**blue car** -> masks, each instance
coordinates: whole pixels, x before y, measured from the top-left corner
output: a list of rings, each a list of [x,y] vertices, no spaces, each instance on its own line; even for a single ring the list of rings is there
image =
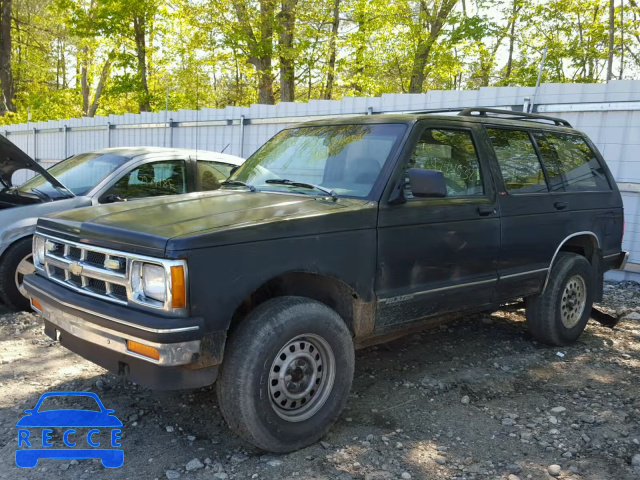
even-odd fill
[[[16,466],[23,468],[34,468],[40,459],[100,459],[105,468],[118,468],[124,464],[124,452],[119,442],[122,423],[114,414],[113,409],[106,409],[95,393],[74,391],[44,393],[33,409],[24,410],[26,414],[17,422],[18,432],[18,447],[15,454]],[[52,397],[89,397],[95,401],[99,410],[73,409],[62,409],[39,411],[44,401]],[[54,445],[52,428],[63,429],[62,445]],[[37,448],[36,433],[33,428],[41,429],[41,448]],[[108,449],[98,439],[104,437],[107,430],[109,436]],[[76,428],[90,428],[86,434],[80,435]],[[75,448],[85,440],[88,448]]]

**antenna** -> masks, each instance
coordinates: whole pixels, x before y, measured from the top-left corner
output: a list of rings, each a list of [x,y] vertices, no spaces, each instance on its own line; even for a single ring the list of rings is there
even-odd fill
[[[542,75],[545,63],[548,50],[548,46],[545,47],[540,65],[536,84],[534,92],[529,107],[529,112],[533,112],[534,107],[536,98]],[[528,111],[524,113],[529,113]]]

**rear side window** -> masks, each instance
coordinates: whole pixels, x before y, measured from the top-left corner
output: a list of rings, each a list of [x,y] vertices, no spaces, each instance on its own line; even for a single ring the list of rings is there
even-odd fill
[[[559,133],[539,132],[534,134],[535,139],[538,144],[543,161],[549,177],[551,191],[581,191],[610,190],[611,187],[606,177],[605,172],[592,150],[581,136]]]
[[[544,174],[538,157],[528,132],[524,131],[489,128],[487,130],[490,137],[502,174],[507,191],[511,193],[539,193],[548,191]]]

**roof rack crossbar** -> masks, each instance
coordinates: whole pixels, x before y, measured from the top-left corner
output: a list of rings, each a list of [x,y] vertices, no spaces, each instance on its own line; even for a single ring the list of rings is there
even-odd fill
[[[514,117],[514,119],[528,121],[540,120],[552,122],[557,126],[563,126],[572,128],[572,125],[567,121],[560,118],[543,115],[521,112],[481,107],[475,107],[471,108],[467,108],[460,111],[459,116],[481,116],[485,117],[489,114],[493,114]]]

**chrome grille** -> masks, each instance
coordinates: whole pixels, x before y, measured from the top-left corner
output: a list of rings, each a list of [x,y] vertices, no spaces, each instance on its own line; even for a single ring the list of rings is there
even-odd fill
[[[48,278],[76,290],[81,291],[90,295],[122,304],[127,304],[128,296],[128,268],[130,263],[128,258],[115,252],[53,238],[46,238],[44,272]]]

